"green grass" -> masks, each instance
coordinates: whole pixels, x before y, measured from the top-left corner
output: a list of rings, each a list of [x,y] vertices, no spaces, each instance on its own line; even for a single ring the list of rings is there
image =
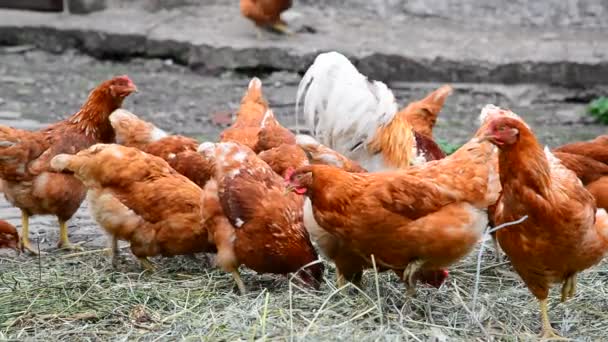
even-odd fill
[[[441,149],[448,155],[452,154],[453,153],[459,148],[463,145],[461,144],[454,144],[442,139],[437,139],[437,142]]]
[[[604,124],[608,124],[608,97],[601,97],[596,99],[590,103],[587,109],[589,114],[596,118],[600,122]]]

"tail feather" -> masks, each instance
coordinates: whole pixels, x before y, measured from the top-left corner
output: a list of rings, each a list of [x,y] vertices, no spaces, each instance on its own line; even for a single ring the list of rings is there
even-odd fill
[[[116,139],[118,143],[129,147],[134,147],[141,148],[150,143],[161,139],[168,136],[166,132],[152,124],[141,119],[133,113],[123,109],[117,109],[111,114],[109,118],[116,135]]]
[[[426,136],[432,137],[432,132],[436,122],[437,117],[444,105],[446,98],[452,93],[453,89],[450,85],[444,85],[430,93],[424,98],[418,101],[412,102],[401,111],[400,111],[398,115],[403,115],[413,127],[415,131]]]
[[[323,144],[347,156],[353,156],[354,151],[366,146],[373,140],[379,128],[391,122],[397,112],[397,105],[393,93],[384,83],[377,81],[369,81],[366,76],[362,75],[346,57],[336,52],[327,52],[319,55],[303,77],[299,85],[296,102],[296,115],[299,116],[301,103],[306,124],[315,137]]]
[[[263,95],[262,87],[262,83],[260,79],[254,76],[250,81],[246,92],[241,101],[241,104],[234,123],[232,127],[259,127],[261,124],[268,109],[268,104]]]

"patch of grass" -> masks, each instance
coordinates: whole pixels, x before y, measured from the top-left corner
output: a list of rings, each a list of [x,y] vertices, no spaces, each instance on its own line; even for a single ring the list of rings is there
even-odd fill
[[[463,145],[461,144],[454,144],[442,139],[437,139],[437,142],[441,149],[448,155],[452,154],[453,153]]]
[[[450,279],[439,289],[420,287],[415,298],[406,297],[403,284],[391,273],[375,274],[372,270],[365,273],[363,291],[352,287],[340,291],[334,287],[335,272],[332,265],[328,267],[326,282],[318,292],[301,288],[281,276],[261,275],[245,270],[241,273],[250,293],[244,296],[237,295],[232,277],[228,274],[205,266],[205,262],[182,257],[155,259],[159,270],[155,274],[141,273],[135,258],[126,259],[118,270],[112,270],[107,259],[98,253],[85,254],[69,258],[59,253],[43,255],[40,268],[36,257],[0,257],[0,340],[187,340],[329,341],[367,341],[486,340],[495,339],[509,341],[533,339],[540,328],[537,302],[507,263],[496,263],[493,254],[486,249],[482,262],[477,305],[472,308],[477,256],[476,252],[450,269]],[[558,305],[558,290],[551,297],[550,314],[555,328],[566,336],[580,340],[604,340],[608,329],[608,285],[605,281],[608,268],[607,262],[580,275],[577,298]]]
[[[608,97],[601,97],[596,99],[589,104],[587,111],[600,122],[604,124],[608,124]]]

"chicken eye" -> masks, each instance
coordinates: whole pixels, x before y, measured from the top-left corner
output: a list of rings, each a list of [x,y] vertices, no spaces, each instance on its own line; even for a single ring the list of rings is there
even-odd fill
[[[505,130],[505,126],[500,126],[497,128],[499,129],[497,130],[501,132]]]

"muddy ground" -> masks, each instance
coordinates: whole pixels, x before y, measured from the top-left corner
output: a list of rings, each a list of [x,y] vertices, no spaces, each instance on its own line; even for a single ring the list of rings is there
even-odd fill
[[[0,48],[0,124],[32,129],[68,116],[78,110],[89,92],[97,83],[114,75],[128,74],[138,86],[140,92],[129,97],[123,106],[168,131],[195,137],[203,141],[216,139],[223,126],[221,122],[237,109],[251,74],[227,72],[219,76],[207,76],[166,60],[136,59],[122,62],[97,60],[72,51],[57,55],[26,47],[22,48]],[[459,145],[471,137],[476,127],[476,118],[482,106],[489,103],[511,108],[525,118],[536,131],[543,143],[554,146],[575,140],[592,138],[607,131],[606,127],[596,123],[585,114],[586,103],[596,96],[606,93],[606,88],[600,86],[572,89],[539,85],[453,84],[456,90],[449,98],[438,120],[436,134],[439,140]],[[265,93],[281,121],[288,127],[295,127],[295,95],[300,75],[286,72],[276,72],[268,74],[256,74],[263,79]],[[86,242],[85,247],[102,246],[105,240],[99,233],[97,226],[91,221],[86,210],[81,209],[70,223],[72,240]],[[43,250],[55,244],[58,231],[53,217],[35,217],[31,225],[34,239],[39,236]],[[434,83],[390,83],[400,104],[404,105],[410,100],[419,98],[440,84]],[[20,224],[19,210],[12,208],[2,199],[0,215],[14,224]]]

